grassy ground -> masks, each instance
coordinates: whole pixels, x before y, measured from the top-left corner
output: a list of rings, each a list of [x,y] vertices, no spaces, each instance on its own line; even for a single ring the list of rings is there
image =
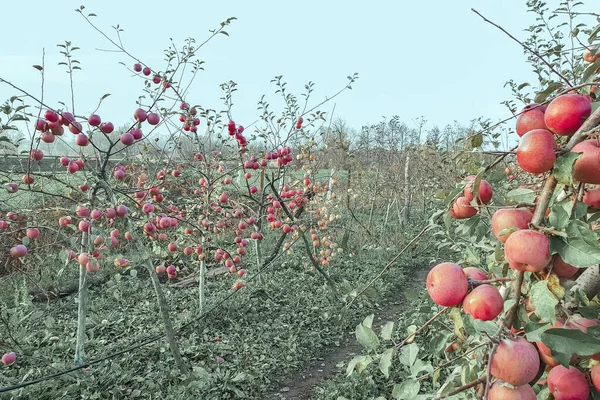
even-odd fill
[[[179,341],[185,361],[194,368],[193,380],[184,382],[175,368],[166,342],[162,340],[132,352],[99,363],[87,370],[74,373],[0,396],[4,399],[22,398],[27,399],[110,399],[114,398],[169,399],[195,398],[210,399],[258,398],[277,385],[277,381],[294,373],[336,346],[376,304],[401,290],[407,270],[427,264],[426,259],[407,254],[375,287],[350,310],[343,309],[348,292],[361,288],[376,275],[398,249],[392,248],[387,251],[375,249],[358,251],[354,256],[336,260],[329,267],[330,274],[342,289],[339,297],[333,296],[321,277],[305,266],[305,260],[299,256],[291,256],[273,266],[262,285],[255,281],[250,270],[248,286],[221,304],[221,299],[230,293],[233,278],[212,282],[208,286],[208,308],[217,307],[206,316],[180,333]],[[2,302],[10,308],[2,313],[1,351],[14,350],[18,355],[18,362],[10,367],[1,367],[0,388],[72,367],[77,304],[73,296],[48,303],[32,303],[24,293],[29,282],[23,276],[13,275],[0,282]],[[106,271],[112,276],[107,283],[92,289],[87,329],[88,335],[87,356],[91,359],[101,358],[163,331],[150,282],[141,269],[138,273]],[[172,308],[171,314],[177,327],[197,318],[197,291],[193,289],[175,289],[165,283],[167,299]],[[60,271],[59,265],[51,270]]]

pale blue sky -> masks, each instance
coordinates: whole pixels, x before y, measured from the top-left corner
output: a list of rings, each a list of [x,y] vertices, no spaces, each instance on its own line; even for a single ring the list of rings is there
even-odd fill
[[[228,30],[230,37],[219,36],[202,49],[201,58],[206,62],[204,71],[193,86],[191,102],[221,110],[219,83],[232,80],[238,83],[234,112],[236,123],[248,124],[257,118],[256,103],[263,93],[275,101],[274,88],[269,82],[275,75],[282,75],[297,94],[308,80],[316,82],[315,103],[335,92],[346,83],[346,76],[358,71],[360,77],[353,89],[336,99],[335,117],[343,117],[354,129],[398,113],[405,122],[424,114],[432,124],[444,125],[455,120],[465,123],[478,116],[486,116],[496,120],[507,116],[508,112],[500,103],[511,95],[502,85],[511,77],[520,82],[532,77],[521,48],[502,33],[483,21],[471,11],[473,7],[520,38],[527,37],[523,29],[532,23],[534,15],[525,11],[525,0],[397,1],[372,0],[367,2],[308,0],[300,2],[272,1],[181,1],[171,2],[108,0],[95,2],[31,0],[4,4],[1,28],[0,75],[39,96],[39,73],[30,66],[41,63],[42,48],[46,48],[46,78],[45,101],[58,107],[58,100],[69,101],[67,74],[56,64],[61,61],[56,44],[69,40],[82,49],[77,56],[84,69],[76,74],[77,114],[87,114],[93,111],[101,94],[112,93],[99,112],[104,120],[109,119],[117,126],[129,122],[142,86],[119,62],[132,66],[133,61],[121,54],[101,52],[96,48],[108,49],[112,46],[73,11],[81,4],[87,5],[86,11],[98,14],[95,23],[112,35],[111,25],[119,24],[124,28],[123,41],[129,51],[151,66],[163,67],[163,50],[168,44],[171,36],[178,45],[191,36],[202,42],[219,22],[231,16],[238,18]],[[0,83],[0,102],[17,93],[12,89]]]

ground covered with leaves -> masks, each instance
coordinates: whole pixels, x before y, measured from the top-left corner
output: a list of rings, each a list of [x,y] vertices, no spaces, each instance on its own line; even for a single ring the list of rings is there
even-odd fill
[[[149,398],[173,399],[190,398],[217,399],[260,398],[280,387],[279,381],[291,378],[339,347],[341,342],[352,337],[355,327],[365,316],[390,300],[400,297],[406,288],[407,277],[415,271],[426,268],[429,262],[420,251],[408,252],[349,309],[344,308],[348,301],[375,276],[399,249],[370,248],[361,250],[329,267],[330,275],[338,285],[339,294],[334,295],[321,276],[308,268],[302,258],[291,256],[273,266],[265,275],[264,283],[254,282],[223,301],[231,292],[231,279],[209,282],[207,315],[197,321],[197,314],[198,289],[176,289],[165,283],[166,294],[176,329],[187,324],[180,334],[179,340],[184,359],[194,370],[189,379],[179,375],[164,339],[93,365],[89,368],[5,394],[0,394],[0,398],[70,399]],[[0,340],[18,353],[18,361],[10,367],[1,367],[0,388],[71,368],[75,339],[77,306],[74,295],[50,302],[31,302],[26,277],[14,275],[2,281],[4,299],[15,307],[2,312],[3,335]],[[91,360],[101,358],[163,332],[151,283],[143,271],[132,270],[105,272],[111,275],[108,281],[91,289],[87,355]],[[329,399],[331,390],[325,388],[317,390]]]

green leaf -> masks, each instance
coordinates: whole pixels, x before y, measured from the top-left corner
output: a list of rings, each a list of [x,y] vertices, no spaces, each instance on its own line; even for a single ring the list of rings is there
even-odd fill
[[[537,195],[535,191],[531,189],[522,188],[518,188],[510,191],[506,194],[506,199],[514,203],[533,203]]]
[[[465,337],[463,332],[464,324],[462,317],[462,315],[459,307],[453,307],[450,312],[450,317],[454,323],[454,332],[456,336],[457,336],[459,340],[464,341]]]
[[[374,350],[378,348],[380,344],[378,337],[370,327],[364,325],[364,323],[360,323],[356,328],[356,337],[359,343],[369,350]]]
[[[476,330],[478,332],[482,333],[487,332],[490,336],[494,336],[498,332],[499,328],[498,324],[492,321],[483,321],[475,319],[471,317],[472,321],[471,320],[472,325]]]
[[[433,373],[433,367],[431,364],[420,359],[417,359],[411,368],[411,376],[415,378],[417,377],[419,373],[424,371],[429,373]]]
[[[525,324],[524,329],[528,341],[532,342],[536,342],[541,340],[541,335],[548,330],[551,324],[547,323],[532,322]]]
[[[583,73],[581,79],[582,82],[587,82],[588,78],[593,77],[596,72],[600,66],[600,58],[593,63],[589,65]]]
[[[566,237],[551,236],[551,254],[558,253],[565,262],[580,268],[600,264],[600,246],[594,233],[584,221],[571,220],[566,229]]]
[[[231,381],[237,383],[245,381],[247,377],[247,374],[244,372],[240,372],[236,374],[236,376],[231,379]]]
[[[368,366],[373,360],[373,358],[371,356],[367,355],[368,356],[364,356],[358,363],[357,362],[356,369],[360,375],[365,371]]]
[[[585,333],[579,330],[562,328],[553,328],[548,330],[541,335],[542,342],[552,350],[552,354],[555,359],[560,362],[563,366],[568,367],[570,359],[573,354],[584,356],[589,356],[600,353],[600,339],[596,338],[589,333]]]
[[[483,134],[481,133],[475,135],[470,137],[470,142],[471,148],[478,148],[482,146],[483,142]]]
[[[597,25],[591,32],[588,40],[590,44],[593,43],[593,42],[598,34],[600,33],[600,25]]]
[[[574,219],[582,219],[587,215],[588,207],[585,203],[579,201],[575,204],[574,213]],[[589,219],[588,222],[589,224]]]
[[[372,328],[373,318],[374,320],[374,314],[372,314],[368,316],[363,320],[362,325],[366,326],[364,327]]]
[[[355,368],[360,375],[373,360],[371,356],[360,355],[354,357],[349,363],[346,372],[347,376],[351,376]]]
[[[521,229],[517,227],[512,227],[510,228],[505,228],[501,230],[498,234],[500,236],[508,235]]]
[[[562,83],[558,82],[550,82],[547,88],[544,90],[540,92],[536,93],[534,100],[535,103],[543,103],[551,94],[560,89],[563,87]]]
[[[379,367],[380,370],[386,378],[389,378],[389,369],[391,365],[393,356],[394,354],[395,348],[391,348],[387,349],[380,358]]]
[[[399,384],[394,385],[392,392],[392,397],[397,400],[412,400],[418,395],[420,388],[420,382],[414,379],[409,379],[411,380],[406,380]]]
[[[417,357],[419,351],[419,347],[416,343],[412,343],[406,346],[401,349],[399,357],[399,361],[404,365],[410,368],[414,363]]]
[[[465,263],[471,265],[476,266],[480,265],[481,261],[479,257],[470,246],[468,246],[464,249],[465,251]]]
[[[535,313],[541,320],[553,323],[557,322],[556,321],[555,308],[558,303],[558,300],[550,290],[547,281],[540,281],[533,284],[530,293],[533,306],[535,309]]]
[[[557,158],[556,163],[555,161],[553,172],[555,177],[559,183],[566,185],[572,184],[573,180],[573,166],[576,160],[581,157],[581,153],[568,152]]]
[[[563,229],[568,225],[570,217],[567,211],[560,205],[556,204],[551,208],[551,212],[549,216],[549,224],[558,229]]]
[[[391,340],[392,335],[393,331],[394,323],[395,322],[389,321],[382,327],[380,336],[382,340]]]

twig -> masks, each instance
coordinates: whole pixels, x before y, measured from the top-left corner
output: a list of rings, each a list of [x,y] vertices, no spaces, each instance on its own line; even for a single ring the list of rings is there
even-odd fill
[[[439,317],[445,313],[445,312],[450,308],[447,307],[443,308],[439,311],[432,317],[422,326],[420,328],[410,335],[397,345],[394,347],[399,348],[400,348],[406,344],[410,339],[415,337],[433,322]]]
[[[349,302],[346,306],[346,308],[350,308],[350,307],[358,297],[359,297],[370,287],[379,279],[380,279],[390,266],[394,264],[401,255],[420,237],[428,230],[433,226],[428,225],[407,244],[383,269],[378,275]]]
[[[438,395],[433,399],[436,400],[447,398],[455,395],[471,388],[487,381],[487,377],[488,376],[484,375],[479,378],[478,379],[460,387],[449,393],[445,395]]]
[[[489,390],[491,386],[491,371],[493,359],[494,356],[498,347],[499,342],[495,342],[497,343],[494,343],[492,349],[489,354],[487,367],[486,371],[486,378],[484,399],[488,399],[488,396]],[[502,330],[501,328],[499,332],[503,331]]]
[[[490,279],[484,280],[470,280],[469,278],[469,283],[472,288],[482,285],[500,282],[507,282],[512,281],[515,279],[511,277],[499,277],[497,278]]]
[[[568,79],[553,67],[552,64],[547,61],[537,52],[516,38],[503,28],[497,24],[489,20],[476,10],[472,8],[471,10],[482,18],[486,22],[496,27],[524,48],[533,54],[543,62],[548,68],[565,82],[569,87],[573,88],[573,86]]]
[[[471,354],[480,348],[488,345],[488,342],[477,345],[466,352],[458,356],[439,365],[432,371],[434,372],[415,378],[418,380],[424,380],[432,376],[434,373],[443,368],[454,363],[455,362],[468,355]]]

